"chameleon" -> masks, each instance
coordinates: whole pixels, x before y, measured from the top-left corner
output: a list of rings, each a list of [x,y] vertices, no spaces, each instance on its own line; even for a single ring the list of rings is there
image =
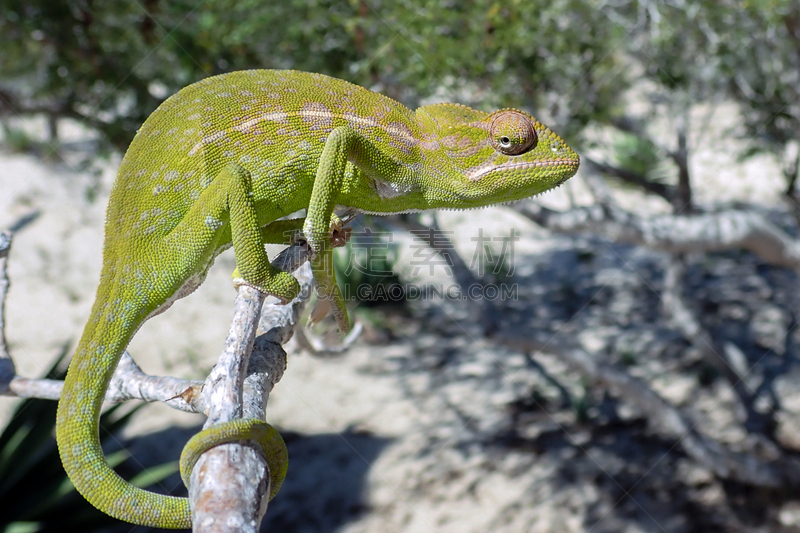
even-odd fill
[[[390,98],[348,82],[320,74],[281,70],[246,70],[211,77],[189,85],[165,100],[143,123],[123,157],[110,196],[106,217],[102,269],[94,304],[68,370],[58,408],[56,436],[62,464],[77,490],[94,506],[115,518],[142,525],[165,528],[191,528],[189,499],[155,494],[131,485],[116,474],[106,462],[98,438],[99,415],[106,388],[130,339],[145,322],[200,286],[217,255],[232,246],[235,258],[234,285],[249,285],[287,304],[301,290],[295,277],[270,265],[264,244],[286,243],[287,235],[302,231],[310,250],[310,262],[317,284],[318,306],[312,313],[312,323],[332,313],[341,332],[349,331],[349,318],[333,272],[332,247],[341,245],[343,231],[334,210],[339,206],[370,214],[406,213],[436,208],[465,209],[515,201],[552,189],[576,174],[580,157],[555,133],[526,112],[507,108],[488,113],[457,104],[432,104],[412,111]],[[187,483],[195,460],[208,448],[231,441],[254,441],[268,459],[273,497],[286,473],[286,448],[279,434],[265,422],[246,418],[205,429],[189,440],[181,456],[181,475]],[[286,218],[303,209],[306,217]]]

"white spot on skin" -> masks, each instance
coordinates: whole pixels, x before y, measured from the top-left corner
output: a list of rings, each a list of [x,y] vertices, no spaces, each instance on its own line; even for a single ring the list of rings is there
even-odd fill
[[[239,124],[231,127],[228,131],[236,131],[244,133],[262,133],[254,127],[263,122],[270,122],[288,125],[280,129],[276,133],[283,136],[302,136],[303,132],[293,127],[288,127],[290,117],[296,116],[311,124],[311,129],[329,130],[334,125],[334,119],[339,118],[346,119],[355,129],[373,128],[382,130],[392,137],[392,145],[408,153],[419,141],[414,135],[409,125],[402,122],[393,122],[389,124],[384,124],[374,117],[359,115],[355,110],[342,113],[332,112],[325,104],[318,102],[307,102],[300,111],[288,112],[273,109],[272,111],[245,120]],[[197,143],[189,150],[188,155],[193,156],[199,152],[203,146],[227,136],[227,131],[222,130],[207,136]],[[261,142],[265,145],[275,144],[273,140],[265,139]],[[214,128],[209,123],[206,128]]]
[[[215,231],[222,227],[223,223],[222,221],[210,215],[205,218],[204,223],[213,231]]]
[[[374,182],[375,189],[380,198],[385,199],[393,199],[407,194],[413,191],[413,187],[410,185],[402,185],[397,183],[375,180]]]
[[[226,131],[222,130],[215,133],[211,135],[205,137],[199,142],[193,146],[188,155],[191,156],[195,155],[204,145],[209,144],[226,136]]]
[[[372,117],[362,117],[354,113],[349,113],[344,113],[343,118],[345,119],[353,125],[363,125],[369,127],[377,127],[381,125],[378,120]]]
[[[436,140],[432,138],[427,138],[419,142],[419,146],[422,150],[429,151],[433,151],[439,149],[440,143]]]
[[[166,172],[164,176],[164,181],[168,182],[178,178],[179,176],[179,172],[175,170],[171,170],[167,172]]]

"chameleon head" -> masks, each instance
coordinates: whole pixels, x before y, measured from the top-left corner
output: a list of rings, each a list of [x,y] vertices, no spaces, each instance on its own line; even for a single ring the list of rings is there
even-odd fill
[[[449,189],[459,198],[451,200],[465,207],[475,207],[517,200],[544,192],[559,185],[575,174],[579,166],[580,158],[560,137],[527,113],[512,109],[504,109],[487,114],[466,108],[448,109],[447,124],[434,114],[441,110],[432,108],[431,113],[440,127],[442,158],[440,163],[456,167],[449,174],[463,177],[454,189],[451,181]],[[457,111],[461,120],[453,120]]]

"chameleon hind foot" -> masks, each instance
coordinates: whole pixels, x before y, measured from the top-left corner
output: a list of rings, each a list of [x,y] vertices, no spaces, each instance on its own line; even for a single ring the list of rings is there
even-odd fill
[[[242,285],[250,285],[268,294],[278,297],[283,304],[287,303],[299,294],[299,288],[295,291],[292,281],[295,277],[276,269],[271,270],[271,274],[278,278],[275,282],[268,282],[264,288],[246,282],[241,274],[237,265],[231,276],[234,288],[238,289]],[[289,245],[305,239],[302,233],[302,227],[305,219],[299,218],[275,221],[261,228],[262,241],[266,243]],[[344,246],[349,242],[353,229],[348,225],[355,215],[348,212],[341,218],[335,214],[331,216],[329,240],[331,249]],[[276,287],[281,287],[288,280],[289,290],[285,292],[291,297],[286,300],[272,290]],[[327,311],[323,314],[317,322],[327,315]],[[312,256],[317,255],[312,247]],[[291,280],[284,277],[289,276]]]
[[[300,292],[300,286],[296,279],[290,274],[274,268],[270,266],[270,275],[265,283],[259,284],[248,283],[240,274],[238,266],[231,275],[234,288],[238,290],[241,285],[248,285],[264,293],[278,298],[282,304],[287,304],[297,297]]]

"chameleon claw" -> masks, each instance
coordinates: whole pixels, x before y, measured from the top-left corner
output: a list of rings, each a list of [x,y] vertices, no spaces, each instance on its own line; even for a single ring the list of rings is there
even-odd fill
[[[335,248],[345,246],[349,240],[352,234],[353,229],[349,226],[340,226],[341,227],[332,228],[330,240],[331,247]]]
[[[340,217],[333,213],[331,216],[329,235],[325,236],[320,232],[314,232],[310,226],[304,226],[301,234],[298,238],[305,240],[309,247],[311,252],[310,261],[316,259],[317,255],[323,253],[329,247],[321,244],[327,240],[330,248],[336,248],[345,246],[349,241],[352,235],[353,230],[349,223],[355,218],[356,214],[354,211],[348,210]]]

